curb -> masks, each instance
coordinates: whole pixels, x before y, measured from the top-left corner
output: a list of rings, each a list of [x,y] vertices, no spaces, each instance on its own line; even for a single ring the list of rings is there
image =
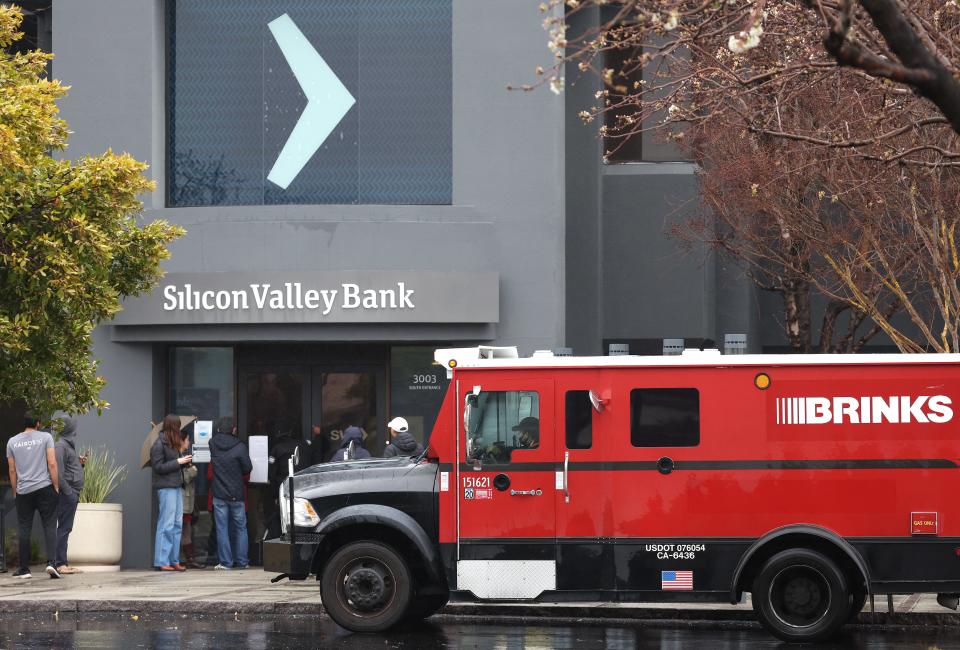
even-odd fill
[[[733,610],[587,606],[580,605],[558,606],[525,606],[467,603],[456,603],[445,606],[436,616],[454,622],[499,622],[590,625],[603,624],[673,626],[687,627],[740,628],[757,624],[752,609]],[[170,614],[173,607],[178,614],[224,617],[237,615],[325,617],[320,603],[302,602],[243,602],[219,600],[106,600],[65,599],[61,600],[0,600],[0,615],[31,613],[91,613]],[[960,615],[948,612],[875,613],[863,612],[852,624],[868,626],[926,627],[960,628]]]

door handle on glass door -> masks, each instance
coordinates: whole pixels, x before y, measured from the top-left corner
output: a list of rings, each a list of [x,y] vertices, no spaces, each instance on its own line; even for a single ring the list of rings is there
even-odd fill
[[[542,489],[518,490],[510,489],[510,496],[542,496]]]

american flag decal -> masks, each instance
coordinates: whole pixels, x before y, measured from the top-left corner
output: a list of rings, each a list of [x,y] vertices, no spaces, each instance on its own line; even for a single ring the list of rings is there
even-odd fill
[[[661,571],[661,590],[693,590],[693,571]]]

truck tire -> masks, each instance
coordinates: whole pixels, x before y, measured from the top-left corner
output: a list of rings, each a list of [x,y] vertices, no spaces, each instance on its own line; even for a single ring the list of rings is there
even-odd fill
[[[852,622],[857,620],[858,616],[862,611],[866,602],[867,594],[862,588],[853,590],[850,599],[850,606],[848,611],[847,622]]]
[[[850,608],[850,594],[845,576],[833,561],[819,552],[808,549],[789,549],[774,555],[763,566],[754,581],[752,595],[753,606],[762,625],[777,638],[789,642],[818,642],[833,636],[847,620]]]
[[[411,575],[406,563],[394,549],[382,543],[370,541],[360,541],[347,544],[335,552],[326,563],[321,579],[321,598],[326,612],[340,626],[355,632],[378,632],[386,630],[401,621],[410,604],[412,589]]]
[[[418,596],[412,600],[404,617],[404,621],[415,622],[428,618],[442,608],[449,601],[449,592],[442,594],[433,594]]]

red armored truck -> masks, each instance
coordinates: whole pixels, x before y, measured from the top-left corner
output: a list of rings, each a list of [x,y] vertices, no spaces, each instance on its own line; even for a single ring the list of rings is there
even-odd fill
[[[960,587],[960,441],[957,410],[960,399],[960,355],[896,355],[722,356],[714,350],[660,357],[555,357],[547,352],[517,359],[515,348],[438,349],[435,360],[449,369],[452,381],[423,458],[353,461],[312,467],[297,474],[280,495],[288,503],[284,537],[267,543],[266,568],[299,580],[316,573],[326,609],[341,625],[356,630],[382,630],[404,619],[427,616],[454,597],[502,601],[710,601],[738,603],[748,591],[759,620],[771,633],[789,642],[826,639],[862,609],[868,594],[936,593],[943,605],[956,609]]]

